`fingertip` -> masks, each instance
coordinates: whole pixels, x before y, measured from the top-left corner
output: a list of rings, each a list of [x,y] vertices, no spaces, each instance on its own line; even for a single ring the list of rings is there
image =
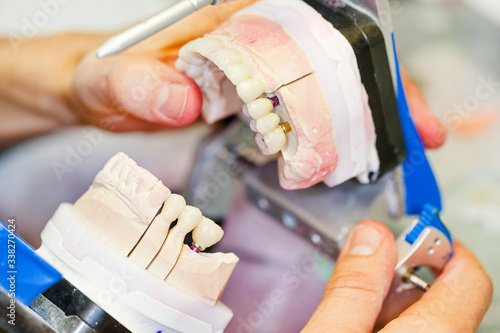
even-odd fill
[[[185,107],[184,115],[178,119],[178,126],[185,126],[190,124],[194,122],[200,116],[202,107],[202,102],[203,100],[201,91],[198,85],[192,79],[188,78],[189,89],[186,106]]]
[[[343,259],[344,263],[351,262],[347,265],[353,267],[360,265],[366,269],[366,263],[376,264],[376,268],[377,272],[372,272],[372,275],[386,276],[386,281],[391,281],[394,273],[394,268],[396,264],[397,258],[395,240],[393,233],[385,224],[375,220],[365,220],[358,223],[351,231],[342,250],[338,263]],[[390,284],[384,284],[384,298],[388,291]]]
[[[445,143],[447,136],[447,132],[445,128],[439,120],[435,116],[431,114],[427,114],[425,117],[421,117],[415,120],[415,124],[417,128],[417,130],[425,148],[431,149],[435,149],[441,147]]]
[[[389,290],[394,273],[396,258],[394,239],[389,229],[382,223],[372,220],[366,220],[357,224],[352,230],[348,237],[336,264],[335,270],[326,287],[323,299],[306,327],[306,331],[316,332],[321,331],[325,327],[329,327],[333,331],[350,331],[354,322],[358,330],[364,332],[372,331],[384,300]]]
[[[407,99],[411,115],[418,133],[425,148],[432,149],[436,149],[443,145],[447,137],[447,132],[444,126],[438,118],[434,114],[425,99],[425,98],[417,85],[412,80],[406,72],[402,68],[402,77],[406,93],[407,93]]]
[[[383,223],[379,221],[367,219],[360,222],[355,226],[369,226],[376,229],[376,230],[389,237],[393,237],[393,235],[389,228]]]
[[[387,226],[378,221],[372,220],[364,220],[355,225],[349,234],[343,247],[337,262],[337,273],[347,270],[364,270],[374,276],[386,276],[392,278],[396,261],[396,253],[394,236]],[[388,289],[389,285],[384,285],[384,296]],[[366,266],[374,264],[378,268]]]
[[[341,257],[355,255],[370,256],[378,252],[377,255],[381,255],[384,259],[392,264],[395,260],[395,255],[393,255],[395,244],[393,235],[389,228],[379,221],[371,220],[364,220],[355,225],[349,234],[347,238],[341,253]],[[384,248],[381,251],[380,248]]]
[[[194,81],[190,80],[187,80],[181,83],[172,83],[166,82],[159,92],[157,99],[156,121],[164,123],[171,126],[179,127],[188,125],[194,122],[199,116],[201,112],[202,100],[201,91]]]
[[[369,228],[374,231],[380,235],[382,240],[394,243],[395,242],[393,233],[391,231],[385,224],[379,221],[373,220],[363,220],[356,225],[351,233],[353,233],[355,229],[362,228]]]

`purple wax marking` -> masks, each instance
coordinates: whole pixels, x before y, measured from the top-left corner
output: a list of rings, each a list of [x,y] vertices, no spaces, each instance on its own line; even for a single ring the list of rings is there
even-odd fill
[[[280,102],[278,97],[276,96],[272,96],[274,97],[268,97],[268,99],[272,102],[273,106],[274,107],[278,107],[276,106],[280,105]]]
[[[196,253],[199,253],[199,251],[196,247],[192,246],[191,245],[190,250],[191,250]]]

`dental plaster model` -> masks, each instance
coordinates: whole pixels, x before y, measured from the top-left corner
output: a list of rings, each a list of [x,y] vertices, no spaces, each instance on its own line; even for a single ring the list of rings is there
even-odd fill
[[[321,181],[332,187],[354,177],[365,183],[369,183],[368,174],[378,172],[379,162],[375,144],[375,130],[365,90],[361,82],[355,55],[348,41],[313,9],[301,0],[262,0],[240,11],[214,31],[185,45],[180,51],[176,66],[197,82],[203,94],[203,116],[209,124],[236,113],[243,108],[243,112],[252,119],[250,126],[256,133],[256,141],[263,154],[280,153],[278,160],[280,184],[285,189],[307,188]]]
[[[169,231],[167,238],[163,246],[152,263],[149,265],[148,270],[160,278],[165,279],[168,275],[176,262],[182,249],[184,237],[190,232],[200,223],[203,217],[200,210],[191,206],[186,206],[184,210],[180,215],[177,221],[177,225]]]
[[[214,253],[208,254],[199,252],[218,242],[223,236],[223,230],[212,221],[204,217],[199,209],[191,206],[186,206],[185,200],[181,196],[174,194],[149,172],[138,165],[124,153],[118,153],[106,163],[105,167],[99,172],[90,188],[73,206],[73,214],[81,225],[122,256],[128,256],[129,260],[163,280],[180,289],[212,305],[217,303],[239,259],[233,254]],[[192,248],[183,245],[184,237],[192,230],[195,243]],[[170,224],[177,219],[177,225],[170,229]]]
[[[129,256],[130,260],[145,270],[149,266],[157,254],[159,249],[165,241],[171,225],[179,216],[186,207],[186,202],[182,196],[175,194],[171,194],[165,202],[161,212],[153,221],[142,238]]]

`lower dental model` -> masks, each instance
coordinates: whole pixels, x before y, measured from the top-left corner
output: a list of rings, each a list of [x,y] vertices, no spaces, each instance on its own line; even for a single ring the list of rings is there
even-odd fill
[[[239,259],[233,254],[216,253],[208,254],[199,252],[219,242],[223,235],[222,229],[212,221],[204,217],[198,208],[187,206],[182,196],[174,194],[155,177],[136,163],[124,153],[117,153],[98,174],[90,188],[73,206],[73,214],[82,226],[121,255],[128,256],[129,260],[161,279],[182,290],[212,305],[217,303]],[[191,248],[183,244],[185,235],[192,232],[194,242]],[[170,228],[175,219],[178,224]]]
[[[375,144],[375,132],[367,95],[361,81],[354,52],[348,41],[312,8],[301,0],[261,0],[237,13],[214,31],[185,45],[180,51],[176,67],[194,79],[200,87],[203,94],[203,117],[210,123],[236,113],[243,108],[243,112],[252,119],[250,126],[256,133],[256,141],[263,154],[279,154],[278,159],[280,185],[287,189],[307,188],[323,180],[328,186],[334,186],[354,177],[365,183],[369,182],[368,174],[378,172],[379,162]]]

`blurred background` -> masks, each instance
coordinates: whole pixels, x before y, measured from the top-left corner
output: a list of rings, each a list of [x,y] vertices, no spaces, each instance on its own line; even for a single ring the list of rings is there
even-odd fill
[[[455,238],[459,239],[473,250],[492,277],[496,289],[492,304],[478,332],[500,332],[500,322],[500,153],[500,2],[495,0],[431,1],[392,1],[394,27],[402,64],[421,88],[431,107],[448,128],[448,140],[442,148],[428,153],[441,187],[444,204],[442,218]]]
[[[429,103],[448,129],[448,140],[442,149],[428,152],[440,184],[444,200],[443,218],[453,235],[473,250],[492,277],[497,287],[492,305],[478,332],[500,332],[500,326],[500,244],[500,0],[399,0],[392,2],[394,26],[402,64],[421,88]],[[186,180],[181,177],[166,173],[164,166],[170,163],[192,164],[192,157],[182,153],[183,158],[174,159],[176,149],[185,151],[185,146],[195,147],[198,139],[207,131],[194,129],[197,135],[176,133],[157,134],[153,137],[136,134],[125,136],[105,133],[102,142],[95,146],[89,158],[84,159],[61,181],[54,172],[50,162],[64,160],[68,147],[74,147],[87,138],[82,130],[53,133],[0,153],[0,219],[16,217],[23,235],[33,244],[39,244],[38,233],[61,201],[73,202],[86,190],[97,172],[112,153],[126,148],[132,157],[161,179],[177,179],[177,183],[166,184],[174,189]],[[115,30],[145,17],[166,6],[166,0],[117,0],[99,1],[67,0],[58,2],[48,22],[36,26],[34,36],[38,37],[58,32],[79,30],[99,32]],[[0,0],[0,35],[10,38],[23,36],[23,30],[43,9],[42,5],[52,1],[18,1]],[[184,149],[177,145],[165,146],[171,135],[184,135]]]

